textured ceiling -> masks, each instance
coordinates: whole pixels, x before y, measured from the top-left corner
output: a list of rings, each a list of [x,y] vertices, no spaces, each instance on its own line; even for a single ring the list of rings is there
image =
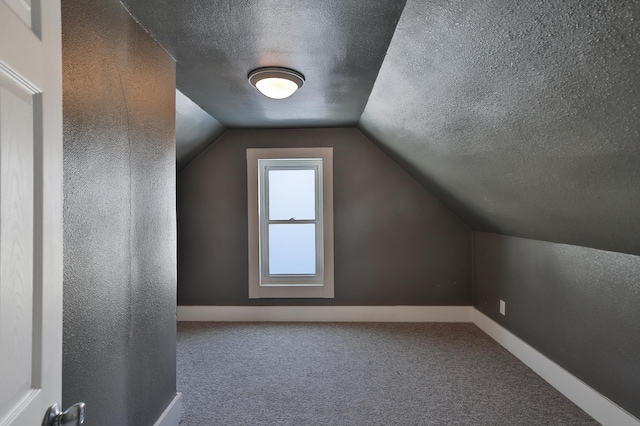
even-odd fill
[[[359,125],[360,128],[476,230],[572,244],[640,255],[640,53],[640,3],[636,0],[565,0],[561,1],[461,0],[398,1],[325,0],[319,1],[249,0],[194,0],[176,1],[126,0],[131,12],[177,60],[178,88],[226,127],[323,127]],[[285,101],[269,101],[248,85],[246,75],[253,68],[269,65],[291,66],[307,75],[307,85]]]
[[[400,162],[475,229],[636,254],[640,253],[640,3],[636,0],[596,1],[525,1],[499,0],[425,1],[408,1],[360,123],[360,128]]]
[[[363,1],[357,0],[124,0],[132,15],[177,59],[177,88],[226,127],[320,127],[356,125],[363,111],[406,0]],[[284,101],[274,101],[263,96],[247,83],[247,75],[253,69],[265,66],[282,66],[296,69],[305,75],[307,84],[297,93]]]

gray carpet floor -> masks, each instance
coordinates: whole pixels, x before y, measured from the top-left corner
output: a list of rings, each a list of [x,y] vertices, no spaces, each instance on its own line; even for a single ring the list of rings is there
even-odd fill
[[[472,324],[448,323],[192,323],[179,322],[178,327],[177,362],[177,388],[183,395],[184,411],[183,426],[247,425],[591,425],[597,423],[508,352]]]

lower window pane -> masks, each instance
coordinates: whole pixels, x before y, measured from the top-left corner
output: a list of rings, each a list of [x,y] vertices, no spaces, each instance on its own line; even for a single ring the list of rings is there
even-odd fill
[[[315,224],[269,224],[269,275],[316,275],[316,255]]]

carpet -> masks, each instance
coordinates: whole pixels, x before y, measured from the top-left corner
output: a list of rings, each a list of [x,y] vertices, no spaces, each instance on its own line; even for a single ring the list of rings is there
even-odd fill
[[[181,426],[250,425],[598,425],[595,421],[474,325],[463,323],[209,323],[179,322],[177,345],[177,389],[183,393],[184,414]]]

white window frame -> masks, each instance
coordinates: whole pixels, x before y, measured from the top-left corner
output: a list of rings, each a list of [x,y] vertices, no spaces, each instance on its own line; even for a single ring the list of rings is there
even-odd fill
[[[323,174],[321,158],[279,158],[277,159],[258,159],[259,212],[259,223],[260,241],[265,243],[260,244],[261,285],[303,285],[316,286],[323,285],[324,280],[323,221],[323,198],[322,193],[323,183],[322,178]],[[315,224],[315,239],[316,243],[315,258],[315,274],[286,275],[270,274],[268,270],[269,260],[269,234],[268,230],[270,224],[282,224],[286,225],[303,224]],[[269,206],[269,172],[276,170],[313,170],[315,177],[315,206],[314,219],[300,219],[292,218],[288,220],[272,220],[268,218]]]
[[[249,257],[249,298],[334,298],[333,213],[333,150],[330,146],[318,148],[247,148],[248,229]],[[269,170],[288,169],[317,169],[316,192],[316,220],[273,221],[267,220],[268,205],[265,201],[267,196],[266,177]],[[316,223],[316,275],[268,275],[268,254],[267,229],[268,223]]]

